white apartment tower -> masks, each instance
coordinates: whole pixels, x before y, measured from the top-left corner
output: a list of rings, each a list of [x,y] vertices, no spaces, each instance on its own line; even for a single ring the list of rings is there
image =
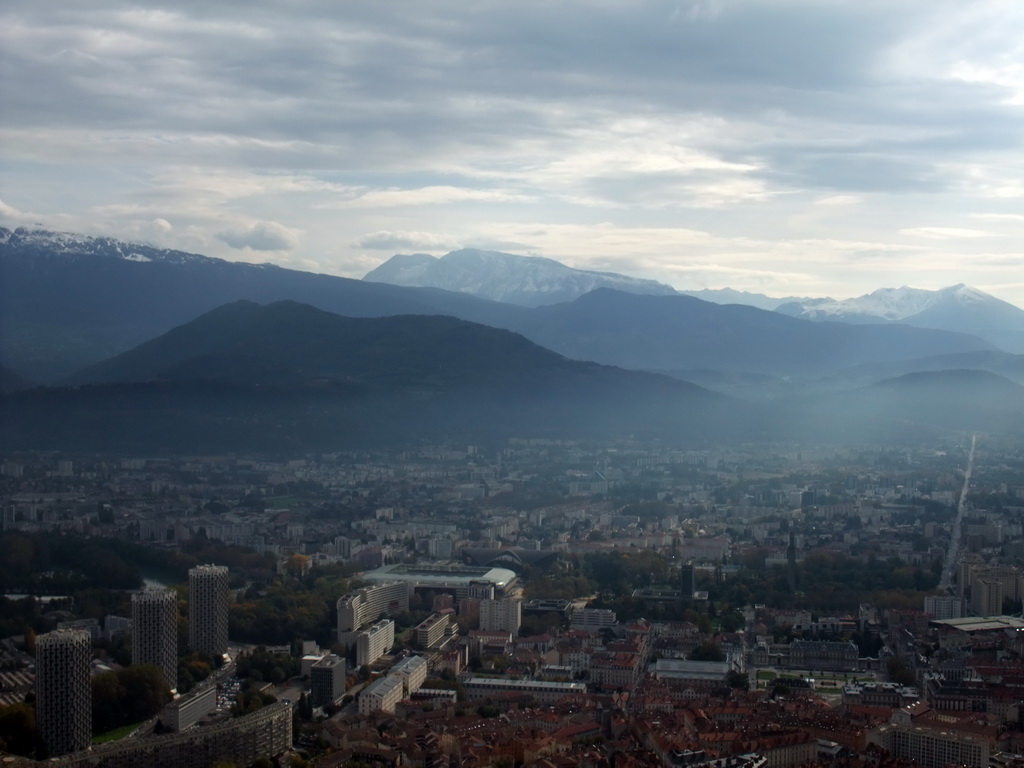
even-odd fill
[[[189,570],[189,645],[192,650],[198,650],[213,658],[223,656],[228,651],[228,612],[229,592],[227,567],[214,565],[201,565]]]
[[[394,644],[395,634],[395,625],[393,621],[388,619],[383,619],[371,625],[368,629],[356,633],[356,662],[358,666],[369,665],[373,663],[388,652]]]
[[[167,589],[147,589],[132,595],[132,664],[154,664],[160,668],[169,688],[176,689],[177,667],[177,614],[176,593]]]
[[[521,623],[521,600],[513,598],[495,600],[485,599],[480,601],[480,617],[479,628],[485,630],[502,630],[511,633],[515,638],[518,634]]]
[[[962,618],[965,614],[965,606],[966,602],[964,598],[946,595],[932,595],[924,597],[924,611],[938,620],[945,620]]]
[[[36,676],[35,681],[37,729],[51,757],[87,748],[91,743],[91,641],[89,633],[83,630],[63,629],[41,635],[36,638]]]

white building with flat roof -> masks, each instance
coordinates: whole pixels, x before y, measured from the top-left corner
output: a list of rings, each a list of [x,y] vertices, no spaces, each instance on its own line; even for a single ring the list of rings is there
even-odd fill
[[[403,699],[404,691],[403,681],[400,677],[388,676],[379,679],[371,684],[359,694],[358,703],[358,710],[361,715],[368,715],[377,711],[393,712],[396,705]]]
[[[572,629],[577,629],[587,631],[597,631],[604,628],[611,628],[617,625],[617,617],[614,611],[610,609],[583,608],[572,611],[570,621]]]
[[[947,595],[929,595],[924,598],[924,611],[938,620],[958,619],[963,617],[966,612],[965,598]]]
[[[410,656],[398,663],[390,670],[389,675],[402,679],[405,696],[408,697],[422,686],[426,678],[429,665],[425,658],[418,656]]]
[[[944,729],[906,724],[888,723],[869,735],[869,741],[880,745],[894,757],[912,760],[926,768],[942,768],[947,765],[960,765],[985,768],[989,765],[990,747],[988,742],[974,735],[951,729]]]
[[[387,653],[394,644],[395,632],[395,626],[393,621],[389,619],[382,619],[365,630],[356,633],[356,662],[358,666],[369,665]]]
[[[180,732],[192,726],[208,714],[214,711],[217,705],[217,690],[216,685],[209,684],[196,691],[192,691],[168,704],[161,714],[160,719],[164,726],[174,732]]]
[[[510,632],[514,637],[518,635],[522,620],[522,601],[516,597],[496,600],[481,600],[479,608],[480,612],[479,628],[486,630],[502,630]]]

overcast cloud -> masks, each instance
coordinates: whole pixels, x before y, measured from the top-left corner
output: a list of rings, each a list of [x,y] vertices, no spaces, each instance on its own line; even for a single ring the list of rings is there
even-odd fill
[[[615,271],[661,280],[682,289],[725,286],[775,295],[854,295],[903,284],[932,289],[964,281],[1024,307],[1024,4],[981,0],[637,2],[630,0],[375,3],[297,2],[52,3],[10,0],[0,10],[0,222],[118,236],[220,257],[360,277],[394,253],[484,247],[555,258],[572,266]]]

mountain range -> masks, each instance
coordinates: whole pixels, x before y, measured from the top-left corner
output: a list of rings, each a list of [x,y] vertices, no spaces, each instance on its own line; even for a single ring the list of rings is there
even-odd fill
[[[890,323],[973,334],[1006,351],[1024,354],[1024,310],[963,284],[934,291],[910,288],[883,288],[864,296],[844,300],[802,297],[774,298],[758,294],[727,289],[678,291],[664,284],[611,273],[573,269],[553,260],[465,248],[437,258],[425,254],[396,255],[366,275],[363,280],[413,287],[434,287],[503,302],[533,307],[572,301],[598,288],[608,288],[640,295],[685,295],[718,304],[741,304],[809,320],[854,323]]]
[[[54,382],[81,368],[131,348],[226,303],[243,300],[265,303],[291,299],[352,317],[375,317],[399,314],[443,314],[501,327],[506,314],[517,314],[519,307],[480,300],[463,294],[427,288],[411,289],[285,269],[271,265],[239,263],[107,238],[37,230],[0,228],[0,362],[29,381]]]
[[[343,317],[291,301],[262,305],[244,301],[224,305],[137,347],[73,375],[66,386],[33,389],[0,395],[0,448],[161,453],[245,451],[283,453],[448,440],[486,442],[516,436],[580,439],[643,437],[693,445],[772,440],[924,440],[940,431],[980,429],[1001,432],[1024,429],[1024,387],[984,370],[913,373],[854,390],[768,403],[745,402],[664,376],[567,359],[510,332],[443,316]]]
[[[411,287],[433,287],[472,295],[490,300],[532,307],[571,301],[598,288],[606,288],[644,295],[672,295],[677,292],[670,286],[658,282],[612,273],[574,269],[548,258],[520,256],[494,251],[464,249],[451,252],[438,259],[427,254],[396,255],[367,274],[362,280]]]
[[[934,291],[905,287],[894,289],[880,289],[866,295],[845,300],[821,299],[805,299],[787,302],[776,307],[775,311],[792,316],[812,320],[851,323],[900,323],[922,328],[955,329],[981,337],[1003,350],[1018,353],[1024,352],[1024,310],[969,286],[959,284]]]
[[[397,286],[221,260],[114,240],[19,229],[0,231],[0,363],[29,381],[54,383],[86,366],[118,354],[224,304],[246,299],[261,304],[290,299],[349,317],[380,317],[394,315],[446,315],[515,332],[566,357],[643,370],[664,372],[711,371],[770,376],[781,381],[797,376],[822,377],[841,369],[895,360],[993,350],[993,345],[964,333],[902,326],[816,323],[742,305],[719,305],[680,295],[642,295],[601,288],[561,304],[525,307],[434,288]]]
[[[643,434],[695,439],[712,428],[729,434],[725,416],[744,407],[726,397],[668,377],[566,359],[510,332],[443,316],[343,317],[288,300],[264,306],[245,301],[222,306],[112,359],[84,369],[69,380],[70,386],[28,390],[0,398],[0,417],[5,425],[0,445],[42,448],[62,446],[112,450],[229,450],[332,449],[431,439],[482,440],[510,434],[586,437]]]

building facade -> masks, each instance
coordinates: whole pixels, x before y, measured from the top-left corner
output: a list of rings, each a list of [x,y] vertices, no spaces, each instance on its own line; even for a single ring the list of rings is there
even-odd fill
[[[132,664],[153,664],[160,668],[169,688],[175,689],[177,684],[177,606],[176,595],[171,589],[148,589],[132,595]]]
[[[501,678],[470,677],[463,681],[467,701],[471,702],[484,701],[503,693],[521,693],[531,695],[540,705],[554,705],[562,698],[566,696],[586,693],[586,685],[581,683],[540,681],[536,680],[520,680]]]
[[[522,620],[522,604],[521,600],[514,598],[495,600],[480,600],[479,628],[487,630],[502,630],[510,632],[514,637],[518,635]]]
[[[346,687],[346,666],[345,659],[333,654],[328,654],[312,665],[310,670],[311,696],[312,707],[321,707],[339,702],[344,695]]]
[[[796,640],[790,643],[789,647],[790,653],[788,663],[789,668],[805,670],[856,671],[859,667],[859,652],[857,646],[851,642],[831,641]]]
[[[362,589],[339,598],[336,605],[338,614],[337,625],[339,642],[346,644],[351,641],[350,636],[369,622],[378,620],[383,614],[403,612],[409,609],[410,588],[408,584],[399,582],[377,584]]]
[[[394,621],[387,619],[383,619],[370,626],[367,630],[356,633],[356,662],[358,666],[369,665],[387,653],[394,644]]]
[[[367,715],[377,711],[393,712],[396,705],[402,700],[404,691],[403,682],[399,677],[388,676],[377,680],[361,692],[358,699],[358,710],[360,714]]]
[[[989,765],[990,747],[985,741],[957,731],[936,729],[908,724],[892,723],[881,728],[874,739],[894,757],[912,760],[926,768],[942,768],[947,765],[960,765],[985,768]]]
[[[222,656],[228,651],[228,609],[229,595],[228,570],[225,566],[209,565],[202,565],[189,570],[189,645],[192,650],[197,650],[215,658]]]
[[[283,702],[276,702],[243,717],[227,718],[217,723],[176,733],[144,738],[123,739],[37,765],[49,768],[187,768],[194,766],[206,766],[221,761],[247,766],[262,756],[274,757],[292,747],[292,706]]]
[[[89,632],[80,630],[66,629],[39,635],[36,640],[36,677],[35,682],[37,730],[51,757],[87,748],[91,743],[91,644]]]
[[[449,614],[435,613],[428,617],[415,628],[416,644],[422,649],[430,649],[440,645],[445,638],[449,636],[449,630],[452,622]]]
[[[572,629],[579,629],[587,631],[598,631],[605,628],[611,628],[617,625],[617,617],[614,611],[610,609],[582,608],[573,611],[570,619]]]
[[[938,620],[942,620],[962,618],[965,614],[965,598],[946,595],[931,595],[924,598],[924,612]]]
[[[161,714],[160,719],[165,728],[173,732],[181,732],[198,722],[204,717],[215,711],[217,704],[217,686],[210,684],[197,689],[167,705]]]
[[[427,660],[420,656],[409,656],[394,666],[388,675],[401,679],[403,683],[404,694],[407,698],[421,688],[426,678],[429,666]]]

